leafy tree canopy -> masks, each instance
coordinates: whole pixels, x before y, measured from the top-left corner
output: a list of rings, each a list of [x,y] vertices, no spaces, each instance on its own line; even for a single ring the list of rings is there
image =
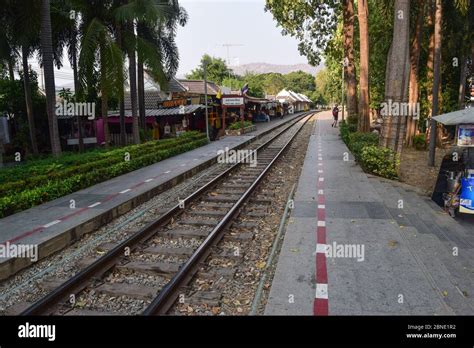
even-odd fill
[[[207,80],[222,85],[224,79],[229,78],[235,78],[234,74],[230,68],[228,68],[224,60],[220,58],[212,57],[206,53],[202,58],[199,66],[186,76],[189,79],[204,79],[204,64],[207,68]]]

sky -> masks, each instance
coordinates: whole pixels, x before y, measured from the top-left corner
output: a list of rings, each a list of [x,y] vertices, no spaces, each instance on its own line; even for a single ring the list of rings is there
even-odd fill
[[[227,49],[223,44],[242,45],[229,48],[229,53],[231,65],[261,62],[276,64],[298,64],[307,62],[305,57],[300,56],[297,46],[298,42],[294,38],[281,36],[281,28],[277,28],[276,21],[274,21],[271,13],[264,11],[265,0],[181,0],[180,4],[188,11],[189,19],[187,25],[179,30],[176,38],[181,59],[177,76],[181,77],[192,70],[198,65],[203,54],[207,53],[228,60]]]
[[[176,39],[180,56],[180,63],[177,77],[182,78],[193,69],[199,65],[201,57],[206,53],[216,57],[220,57],[234,65],[253,63],[265,63],[291,65],[308,62],[305,57],[300,56],[297,46],[298,42],[293,38],[281,35],[281,28],[277,28],[276,22],[270,13],[264,11],[265,0],[180,0],[180,5],[186,9],[189,18],[186,27],[179,27]],[[65,53],[62,70],[55,69],[56,85],[57,89],[73,87],[72,70]],[[36,59],[30,59],[30,65],[38,72],[41,86],[42,75]],[[225,44],[240,45],[229,47],[229,57]]]

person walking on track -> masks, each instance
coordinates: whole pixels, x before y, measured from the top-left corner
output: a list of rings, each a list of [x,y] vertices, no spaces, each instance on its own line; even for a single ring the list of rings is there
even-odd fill
[[[332,124],[332,127],[336,127],[337,128],[338,121],[338,117],[339,113],[338,104],[336,104],[332,111],[332,113],[334,121]]]

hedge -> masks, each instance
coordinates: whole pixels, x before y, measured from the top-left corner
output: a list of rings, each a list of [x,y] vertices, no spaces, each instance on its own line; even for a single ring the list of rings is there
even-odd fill
[[[61,197],[74,192],[113,178],[155,163],[165,159],[207,144],[207,139],[204,135],[197,138],[189,137],[191,141],[183,143],[177,141],[174,145],[170,144],[164,148],[142,154],[137,157],[133,157],[128,161],[124,161],[122,156],[122,161],[118,163],[107,165],[97,165],[98,161],[93,163],[93,166],[87,166],[88,170],[79,171],[75,173],[68,170],[69,176],[58,175],[35,187],[26,188],[23,190],[0,198],[0,217],[4,217],[27,209],[32,207]],[[124,150],[120,149],[122,154]]]
[[[390,179],[398,179],[399,156],[394,152],[387,148],[378,146],[378,135],[373,133],[363,133],[357,132],[353,124],[350,124],[343,122],[340,127],[340,133],[341,137],[349,149],[353,154],[356,160],[366,172]]]
[[[119,149],[111,150],[107,152],[98,154],[88,154],[78,155],[71,159],[59,159],[57,163],[52,163],[47,166],[47,170],[43,167],[30,167],[24,171],[22,167],[13,168],[18,170],[17,180],[8,182],[0,186],[0,196],[4,196],[43,185],[52,180],[60,180],[68,178],[72,175],[89,172],[96,167],[107,167],[124,161],[124,157],[125,153],[129,153],[131,159],[138,158],[151,152],[169,149],[184,144],[205,138],[204,134],[199,133],[185,136],[179,138],[162,141],[145,143],[145,144],[129,146]],[[65,166],[67,162],[70,166]]]
[[[178,138],[153,141],[137,145],[131,145],[123,147],[111,149],[97,149],[86,153],[78,154],[65,154],[58,159],[52,157],[45,159],[28,162],[19,166],[5,169],[0,172],[0,183],[5,182],[9,182],[23,180],[32,176],[50,174],[63,168],[69,166],[79,166],[83,164],[89,163],[112,157],[119,157],[123,158],[123,153],[128,152],[133,156],[139,152],[143,152],[157,147],[169,146],[173,146],[177,144],[200,139],[205,137],[204,133],[194,132],[187,132]]]

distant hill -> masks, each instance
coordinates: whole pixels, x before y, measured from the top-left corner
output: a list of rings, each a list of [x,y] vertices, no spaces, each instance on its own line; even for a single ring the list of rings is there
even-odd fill
[[[243,75],[247,72],[251,72],[257,74],[269,73],[271,72],[285,74],[299,70],[315,75],[322,67],[314,67],[308,64],[282,65],[263,63],[250,63],[232,67],[230,68],[238,75]]]

